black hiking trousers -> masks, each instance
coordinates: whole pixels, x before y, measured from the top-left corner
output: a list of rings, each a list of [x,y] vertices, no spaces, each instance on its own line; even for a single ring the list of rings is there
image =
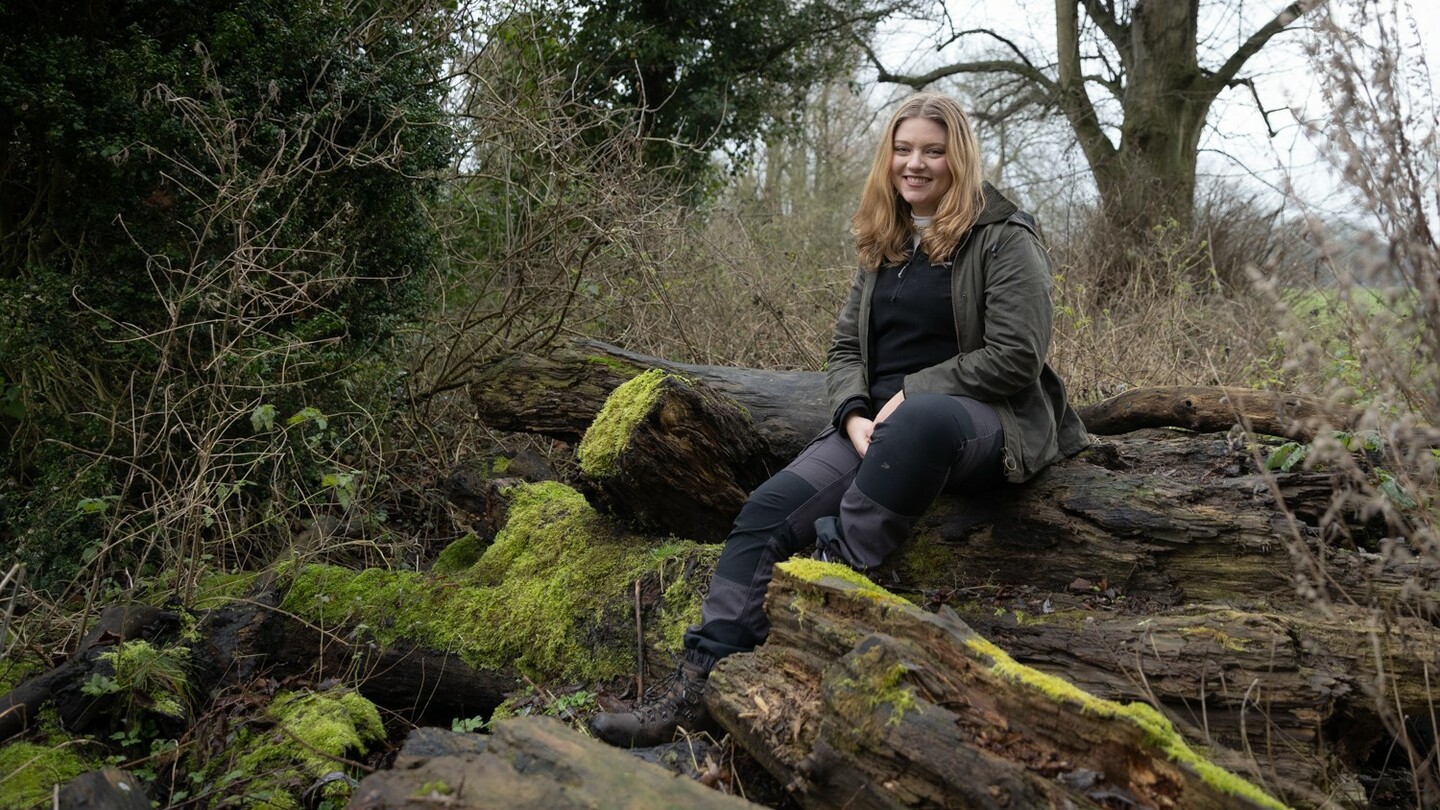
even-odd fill
[[[1001,484],[1003,435],[998,414],[988,404],[966,397],[931,394],[910,396],[883,422],[876,426],[863,459],[842,431],[828,427],[790,464],[751,493],[729,533],[703,605],[701,625],[689,627],[684,640],[686,660],[708,671],[720,657],[755,648],[768,636],[769,624],[762,607],[774,565],[817,542],[816,521],[822,521],[825,557],[863,571],[877,565],[906,539],[913,524],[941,491],[973,491]]]

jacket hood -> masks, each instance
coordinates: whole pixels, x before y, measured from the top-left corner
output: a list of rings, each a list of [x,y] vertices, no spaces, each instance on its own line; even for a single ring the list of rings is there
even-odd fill
[[[977,226],[986,225],[1004,221],[1020,210],[1017,204],[1007,198],[988,181],[984,181],[982,185],[982,191],[984,198],[984,205],[979,218],[976,222]]]

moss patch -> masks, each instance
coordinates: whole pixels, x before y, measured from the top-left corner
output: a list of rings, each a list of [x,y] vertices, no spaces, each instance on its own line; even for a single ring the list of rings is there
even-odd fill
[[[672,546],[668,545],[653,552],[656,559],[661,562],[661,583],[665,588],[662,597],[660,625],[653,641],[657,648],[679,655],[683,648],[683,637],[689,627],[700,623],[703,594],[696,584],[699,578],[696,574],[702,571],[708,575],[702,578],[708,580],[721,551],[721,545],[700,546]],[[679,558],[695,561],[691,576],[683,576],[683,571],[673,571],[667,581],[664,561]]]
[[[898,562],[908,581],[925,582],[935,579],[954,562],[954,549],[942,540],[936,531],[918,531],[902,546]]]
[[[879,603],[911,606],[910,602],[875,584],[862,574],[842,564],[825,562],[808,558],[795,558],[779,564],[777,568],[794,577],[803,581],[816,582],[826,578],[838,579],[859,587],[857,595]]]
[[[452,574],[461,572],[473,566],[481,558],[486,546],[475,532],[468,532],[448,545],[437,557],[432,567],[432,572],[439,574]]]
[[[53,785],[66,783],[83,773],[99,767],[99,763],[82,756],[75,746],[45,746],[27,742],[16,742],[0,747],[0,807],[21,810],[28,808],[49,808],[51,804]]]
[[[586,362],[595,365],[599,365],[607,367],[619,373],[628,377],[633,377],[641,372],[639,367],[621,360],[608,356],[594,355],[586,358]]]
[[[212,781],[224,782],[247,780],[243,806],[289,810],[304,807],[300,794],[322,776],[345,768],[338,758],[353,758],[386,736],[378,710],[373,703],[351,690],[336,690],[320,693],[304,691],[278,693],[267,710],[276,725],[263,731],[244,730],[234,745],[240,756],[224,775],[210,774]],[[335,780],[321,788],[322,797],[336,807],[348,797],[351,788],[344,780]]]
[[[123,642],[111,650],[100,654],[99,658],[112,666],[114,690],[120,692],[127,716],[136,717],[144,710],[172,718],[181,719],[188,715],[189,691],[186,668],[190,655],[189,648],[181,646],[158,648],[143,640]]]
[[[357,572],[333,566],[311,565],[298,569],[282,607],[327,628],[363,624],[381,645],[403,638],[431,648],[450,650],[477,668],[498,669],[513,665],[536,679],[604,680],[629,673],[634,667],[633,581],[657,570],[682,571],[678,562],[696,555],[696,545],[686,540],[667,543],[659,554],[651,537],[621,535],[574,490],[555,481],[515,486],[508,522],[472,567],[448,577],[374,569]],[[679,610],[669,621],[687,621],[691,611]],[[667,588],[667,598],[682,594]]]
[[[1133,702],[1125,705],[1098,698],[1062,679],[1020,664],[988,640],[977,636],[966,641],[967,648],[992,660],[992,672],[1010,681],[1030,687],[1057,701],[1077,705],[1084,713],[1132,722],[1142,730],[1148,743],[1161,750],[1169,760],[1189,767],[1213,788],[1222,793],[1242,798],[1262,807],[1286,810],[1286,806],[1270,796],[1253,784],[1196,754],[1180,736],[1168,719],[1148,704]]]
[[[1181,634],[1188,637],[1204,637],[1211,640],[1224,649],[1235,652],[1243,652],[1246,648],[1246,640],[1242,638],[1237,638],[1218,629],[1204,626],[1181,628]]]
[[[664,380],[672,375],[661,369],[652,369],[622,384],[613,391],[586,432],[577,450],[582,472],[591,478],[602,479],[615,475],[619,458],[627,446],[634,428],[648,413]]]
[[[43,668],[39,661],[18,655],[13,658],[8,657],[0,660],[0,694],[7,693],[31,677],[42,672]],[[14,651],[23,654],[21,650]]]
[[[842,679],[837,686],[846,693],[848,698],[863,704],[864,712],[847,711],[844,706],[840,707],[841,713],[852,718],[870,716],[875,709],[885,706],[890,707],[886,725],[898,726],[905,713],[919,709],[912,689],[902,684],[909,669],[903,662],[882,663],[888,658],[883,649],[878,646],[859,657],[852,667],[858,667],[857,677]],[[874,729],[863,729],[869,733]]]

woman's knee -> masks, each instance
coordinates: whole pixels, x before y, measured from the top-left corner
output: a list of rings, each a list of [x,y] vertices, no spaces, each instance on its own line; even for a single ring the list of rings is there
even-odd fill
[[[975,426],[968,411],[952,397],[941,394],[917,394],[908,397],[884,422],[886,438],[896,438],[908,445],[920,448],[944,449],[950,452],[974,436]]]

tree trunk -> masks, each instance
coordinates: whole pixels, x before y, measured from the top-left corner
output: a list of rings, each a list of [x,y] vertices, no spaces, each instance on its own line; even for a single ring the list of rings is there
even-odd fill
[[[872,54],[882,82],[895,82],[921,89],[942,78],[959,74],[987,74],[1002,82],[1022,81],[1031,85],[1035,106],[1055,105],[1064,113],[1096,182],[1108,228],[1133,242],[1171,219],[1185,227],[1193,217],[1198,144],[1213,102],[1224,89],[1240,82],[1242,68],[1277,35],[1324,0],[1298,0],[1287,5],[1227,53],[1217,53],[1222,35],[1218,30],[1200,35],[1201,0],[1098,2],[1091,0],[1057,0],[1055,4],[1056,57],[1054,75],[1036,66],[1052,62],[1047,55],[1016,52],[1013,59],[991,58],[950,64],[919,75],[899,75],[886,70]],[[960,37],[989,35],[1008,45],[1010,41],[982,27],[963,32]],[[1119,104],[1120,120],[1106,119],[1105,107]],[[1199,59],[1203,37],[1207,56],[1219,56],[1202,66]]]
[[[786,464],[830,421],[823,372],[783,371],[679,363],[636,353],[594,340],[576,340],[556,346],[547,356],[517,354],[483,367],[468,392],[481,420],[495,429],[536,433],[573,442],[581,439],[613,389],[646,370],[658,368],[698,381],[740,404],[750,415],[756,434],[764,440],[771,463]],[[1353,428],[1356,413],[1308,396],[1226,387],[1174,386],[1133,389],[1096,404],[1077,408],[1089,431],[1099,435],[1116,435],[1147,427],[1181,427],[1198,431],[1225,431],[1237,424],[1255,432],[1310,441],[1323,428]]]

